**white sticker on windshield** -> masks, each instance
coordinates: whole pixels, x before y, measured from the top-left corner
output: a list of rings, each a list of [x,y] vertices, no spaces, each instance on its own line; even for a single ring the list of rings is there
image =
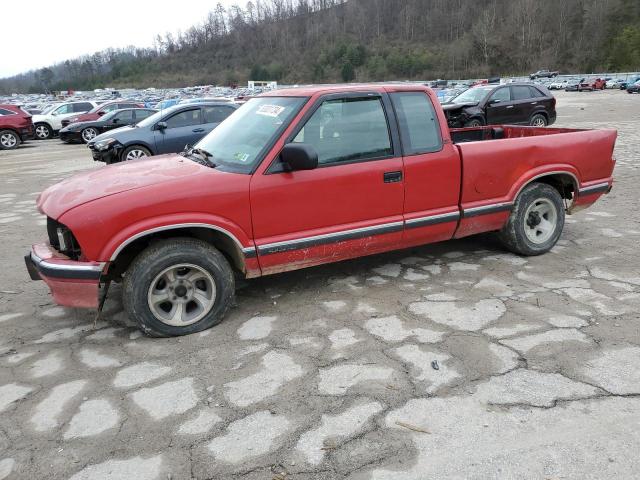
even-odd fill
[[[263,115],[271,117],[278,117],[285,109],[285,107],[276,105],[261,105],[257,111],[257,114]]]

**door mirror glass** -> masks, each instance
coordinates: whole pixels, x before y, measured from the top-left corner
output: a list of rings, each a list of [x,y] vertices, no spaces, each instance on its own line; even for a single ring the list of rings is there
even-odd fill
[[[285,171],[312,170],[318,167],[318,153],[311,145],[303,143],[290,143],[285,145],[280,154],[281,162]]]

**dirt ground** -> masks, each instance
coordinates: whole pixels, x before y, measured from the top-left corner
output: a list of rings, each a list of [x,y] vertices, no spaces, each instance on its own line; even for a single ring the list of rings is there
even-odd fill
[[[104,320],[93,326],[94,312],[55,307],[43,282],[30,282],[22,260],[30,245],[46,237],[45,221],[34,209],[36,194],[49,185],[82,169],[97,168],[85,146],[33,141],[14,152],[0,152],[0,479],[300,479],[640,479],[640,188],[640,97],[617,91],[558,94],[558,126],[618,129],[616,184],[612,193],[588,210],[569,217],[561,241],[549,255],[525,259],[505,252],[490,235],[371,257],[247,282],[238,292],[237,305],[222,324],[207,332],[176,339],[148,339],[129,325],[116,287],[107,302]]]

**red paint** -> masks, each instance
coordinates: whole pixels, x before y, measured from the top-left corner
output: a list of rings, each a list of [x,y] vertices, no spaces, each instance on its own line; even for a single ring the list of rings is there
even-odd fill
[[[19,136],[22,141],[27,140],[32,138],[34,133],[32,119],[31,115],[15,105],[10,105],[0,104],[0,109],[8,110],[14,113],[13,114],[7,115],[0,115],[0,130],[11,130]]]
[[[579,130],[504,126],[502,139],[453,144],[444,114],[431,90],[423,86],[398,84],[313,87],[274,91],[265,95],[308,97],[308,101],[252,175],[228,173],[202,166],[174,154],[115,165],[77,175],[46,190],[39,198],[38,205],[41,211],[70,228],[81,247],[84,261],[109,262],[120,247],[133,237],[155,229],[182,224],[208,225],[228,235],[242,249],[251,253],[252,248],[342,232],[366,229],[386,224],[400,225],[396,230],[273,253],[264,250],[256,256],[248,255],[245,261],[245,276],[253,277],[501,229],[510,214],[506,211],[464,218],[464,210],[490,205],[513,202],[521,189],[536,178],[550,174],[564,173],[575,180],[577,189],[605,183],[611,185],[614,162],[612,155],[617,133],[613,130]],[[358,91],[385,93],[400,91],[424,91],[435,106],[437,118],[442,128],[443,148],[438,152],[326,167],[308,171],[267,174],[289,135],[295,130],[315,101],[324,95]],[[74,288],[80,303],[92,303],[97,286],[72,282],[72,286],[47,279],[57,298],[68,305]],[[443,223],[403,229],[403,222],[448,214],[454,217]],[[383,173],[398,170],[404,175],[400,183],[383,183]],[[592,204],[603,192],[575,197],[575,205]],[[490,138],[496,127],[482,127],[482,134]]]

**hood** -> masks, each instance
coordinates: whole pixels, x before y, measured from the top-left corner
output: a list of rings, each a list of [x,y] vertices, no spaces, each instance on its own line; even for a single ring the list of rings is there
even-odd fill
[[[452,103],[448,103],[442,104],[442,109],[446,111],[456,110],[461,109],[468,107],[476,106],[479,104],[477,103],[472,102],[469,102],[460,104]]]
[[[38,198],[37,205],[40,212],[52,218],[57,219],[66,212],[78,206],[98,199],[128,191],[179,180],[189,176],[196,175],[208,168],[191,161],[177,154],[152,157],[148,159],[120,163],[100,168],[73,176],[46,189]]]
[[[98,142],[107,138],[116,138],[119,142],[124,143],[129,140],[135,140],[137,134],[129,135],[126,132],[132,133],[136,128],[134,125],[125,125],[114,129],[112,129],[95,137],[95,138],[90,142],[94,144]],[[120,134],[120,136],[117,135]]]

